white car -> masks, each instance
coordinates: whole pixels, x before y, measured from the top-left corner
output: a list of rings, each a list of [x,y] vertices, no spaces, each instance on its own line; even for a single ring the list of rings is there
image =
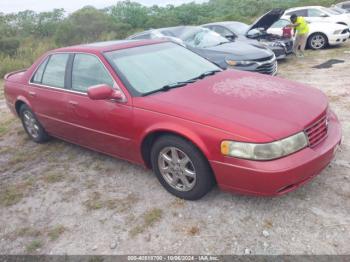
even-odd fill
[[[341,8],[348,11],[349,13],[350,11],[350,1],[347,1],[343,2],[333,5],[339,8]]]
[[[349,38],[350,32],[347,26],[339,24],[323,22],[313,22],[309,24],[309,33],[307,42],[307,46],[311,48],[316,50],[321,49],[329,45],[333,46],[334,45],[338,45],[346,42]],[[281,35],[283,34],[283,28],[291,23],[289,19],[285,19],[282,18],[275,23],[266,31],[270,34]]]
[[[285,12],[285,13],[282,18],[286,18],[288,19],[293,14],[304,17],[306,21],[311,22],[328,22],[346,25],[346,26],[350,27],[350,14],[344,13],[346,14],[342,14],[333,10],[332,9],[320,6],[306,6],[304,7],[300,7],[288,9]]]

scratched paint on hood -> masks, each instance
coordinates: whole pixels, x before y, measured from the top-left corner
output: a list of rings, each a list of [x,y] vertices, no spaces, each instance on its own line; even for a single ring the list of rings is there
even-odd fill
[[[282,85],[275,79],[265,78],[261,77],[258,82],[256,78],[244,76],[240,78],[226,78],[216,83],[211,87],[214,93],[220,95],[226,95],[238,97],[245,99],[250,97],[259,98],[264,98],[277,95],[284,95],[290,92],[291,85],[285,83]]]

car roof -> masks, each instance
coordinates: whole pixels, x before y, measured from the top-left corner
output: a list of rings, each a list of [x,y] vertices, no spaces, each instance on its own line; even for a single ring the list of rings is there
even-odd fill
[[[286,12],[294,11],[302,9],[315,8],[326,8],[322,6],[304,6],[302,7],[296,7],[287,9]]]
[[[111,51],[136,47],[140,46],[147,45],[155,44],[163,42],[167,42],[167,40],[161,39],[152,39],[150,40],[119,40],[99,42],[78,45],[60,48],[54,50],[51,52],[78,52],[97,53],[101,53]]]
[[[145,34],[149,34],[156,30],[157,29],[149,29],[149,30],[138,32],[134,34],[127,37],[126,40],[132,40],[133,37],[135,37]]]
[[[230,25],[239,24],[244,24],[244,23],[237,21],[225,21],[221,22],[216,22],[204,24],[202,26],[218,25],[222,25],[223,26],[228,25],[232,24]]]

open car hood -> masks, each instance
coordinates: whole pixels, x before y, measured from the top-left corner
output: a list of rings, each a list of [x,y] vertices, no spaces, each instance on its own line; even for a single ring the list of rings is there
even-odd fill
[[[284,9],[272,9],[272,10],[262,16],[253,23],[247,31],[247,33],[253,29],[262,28],[266,31],[268,29],[276,22],[282,17],[285,11]]]

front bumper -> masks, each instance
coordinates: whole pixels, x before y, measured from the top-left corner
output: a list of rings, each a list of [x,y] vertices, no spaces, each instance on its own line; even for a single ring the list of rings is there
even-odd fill
[[[336,151],[341,142],[341,126],[335,115],[331,113],[329,119],[328,137],[314,148],[309,147],[291,155],[283,158],[271,161],[252,161],[225,157],[225,161],[209,161],[216,176],[217,183],[222,190],[252,195],[269,196],[274,196],[281,195],[294,190],[314,177],[322,171],[333,159]]]
[[[330,45],[338,45],[344,43],[349,39],[350,33],[345,33],[347,34],[331,35],[328,39],[328,41]]]

